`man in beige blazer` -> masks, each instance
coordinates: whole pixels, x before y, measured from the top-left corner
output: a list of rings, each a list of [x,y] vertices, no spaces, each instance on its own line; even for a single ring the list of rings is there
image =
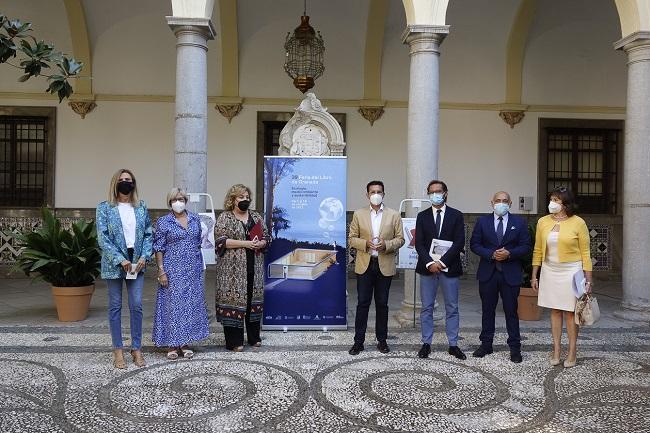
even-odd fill
[[[356,311],[354,344],[349,351],[350,355],[356,355],[363,351],[369,308],[374,294],[376,311],[376,337],[378,342],[377,347],[380,352],[386,353],[391,352],[386,342],[388,322],[388,307],[389,291],[393,275],[396,271],[396,256],[400,247],[404,244],[404,240],[401,217],[397,211],[384,206],[384,182],[374,180],[367,184],[367,196],[371,205],[355,210],[349,231],[349,241],[350,247],[356,249],[355,272],[357,276],[358,305]]]

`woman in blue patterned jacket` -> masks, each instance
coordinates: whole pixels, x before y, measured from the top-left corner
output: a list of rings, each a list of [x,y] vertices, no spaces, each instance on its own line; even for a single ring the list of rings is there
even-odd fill
[[[142,292],[146,262],[152,255],[152,224],[144,201],[138,199],[136,179],[129,169],[120,169],[113,176],[109,187],[108,200],[99,203],[96,212],[96,221],[99,247],[102,251],[101,276],[107,283],[109,304],[108,315],[113,347],[114,367],[124,369],[126,365],[123,355],[123,345],[121,327],[122,290],[125,282],[127,288],[130,313],[131,353],[135,365],[139,367],[144,366],[145,362],[141,352],[142,328]]]

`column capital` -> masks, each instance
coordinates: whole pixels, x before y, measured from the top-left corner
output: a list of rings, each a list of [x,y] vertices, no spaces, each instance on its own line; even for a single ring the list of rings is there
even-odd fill
[[[408,25],[402,34],[402,43],[410,43],[410,39],[412,40],[418,38],[438,38],[441,42],[448,33],[449,35],[450,26],[446,25],[425,25],[422,24],[418,25]]]
[[[166,19],[169,26],[177,37],[180,32],[189,32],[198,33],[205,37],[207,41],[215,38],[216,32],[211,19],[198,17],[197,18],[183,17],[167,16]]]
[[[628,51],[640,46],[646,46],[650,45],[650,31],[638,31],[640,32],[635,32],[628,35],[622,39],[620,39],[614,43],[614,49],[619,50]]]
[[[406,28],[402,34],[402,42],[410,46],[410,55],[422,53],[428,53],[439,54],[439,46],[442,42],[449,32],[449,26],[419,25],[411,25]]]

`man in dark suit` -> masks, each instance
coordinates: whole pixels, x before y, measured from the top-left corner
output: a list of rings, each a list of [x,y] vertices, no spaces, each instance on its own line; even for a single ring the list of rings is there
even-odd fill
[[[462,274],[462,267],[460,255],[465,243],[464,220],[461,212],[446,205],[448,189],[445,183],[439,180],[432,180],[427,187],[427,191],[432,207],[420,212],[417,216],[416,222],[415,245],[418,256],[416,271],[421,276],[420,281],[421,300],[422,304],[421,319],[422,346],[417,356],[421,358],[427,358],[431,351],[431,345],[434,329],[433,310],[438,287],[442,288],[444,297],[446,314],[446,333],[449,344],[448,353],[463,361],[466,357],[458,346],[459,322],[458,300],[459,296],[459,278]],[[447,241],[448,250],[444,246],[439,255],[434,251],[434,255],[429,254],[434,239]]]
[[[481,345],[474,351],[473,356],[481,358],[493,352],[493,341],[495,330],[495,312],[499,296],[501,296],[506,322],[511,362],[518,363],[522,362],[518,313],[517,314],[518,299],[522,278],[521,258],[531,251],[531,241],[525,220],[510,213],[511,199],[507,192],[501,191],[494,194],[492,201],[493,213],[479,218],[474,228],[470,242],[471,250],[481,258],[476,276],[479,281],[479,291],[482,303],[482,330],[480,336]]]

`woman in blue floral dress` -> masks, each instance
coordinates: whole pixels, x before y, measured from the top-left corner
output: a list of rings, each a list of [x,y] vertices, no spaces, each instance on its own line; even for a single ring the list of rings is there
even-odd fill
[[[158,266],[158,280],[160,284],[158,289],[152,336],[153,341],[157,347],[168,347],[167,359],[176,360],[180,356],[190,358],[194,355],[188,344],[207,338],[209,334],[209,326],[204,294],[204,269],[201,251],[201,222],[198,215],[185,210],[187,195],[182,189],[173,188],[167,196],[167,205],[172,209],[170,213],[159,218],[157,222],[153,248]]]

